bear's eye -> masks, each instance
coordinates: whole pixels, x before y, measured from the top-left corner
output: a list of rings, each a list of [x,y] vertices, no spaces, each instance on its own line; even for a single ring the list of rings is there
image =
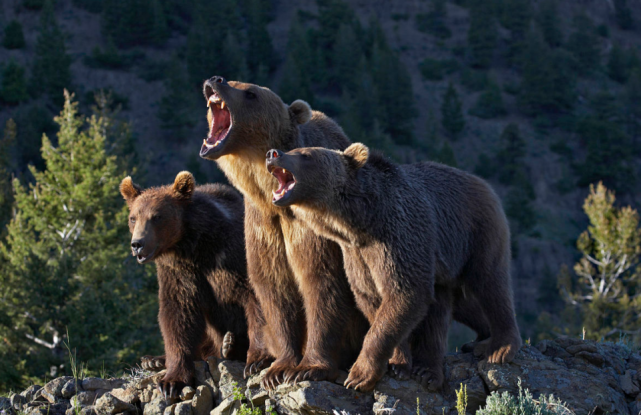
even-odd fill
[[[254,93],[250,91],[246,91],[246,97],[250,99],[256,99],[257,97],[255,93],[254,95]]]
[[[130,221],[131,223],[135,223],[136,221],[135,217],[130,217]]]

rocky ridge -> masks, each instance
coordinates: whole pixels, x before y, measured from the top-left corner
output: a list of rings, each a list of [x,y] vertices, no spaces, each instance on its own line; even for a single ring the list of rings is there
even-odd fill
[[[196,362],[196,387],[184,387],[177,401],[166,401],[154,385],[164,373],[115,379],[59,377],[42,386],[34,385],[22,392],[0,399],[0,407],[5,415],[113,415],[117,414],[168,415],[240,415],[242,408],[260,408],[262,413],[318,415],[339,413],[360,414],[414,414],[429,415],[456,414],[456,390],[463,384],[467,388],[468,414],[483,406],[489,393],[506,391],[517,394],[519,381],[536,396],[554,394],[577,414],[638,414],[641,410],[641,355],[624,344],[599,343],[568,338],[554,340],[545,340],[535,346],[524,345],[512,363],[505,365],[489,364],[470,353],[449,354],[446,358],[446,385],[440,393],[430,392],[412,380],[398,380],[386,375],[371,394],[346,389],[340,384],[345,376],[335,382],[301,382],[295,385],[285,384],[270,393],[260,387],[262,373],[247,380],[243,379],[243,362],[211,359],[205,362]]]

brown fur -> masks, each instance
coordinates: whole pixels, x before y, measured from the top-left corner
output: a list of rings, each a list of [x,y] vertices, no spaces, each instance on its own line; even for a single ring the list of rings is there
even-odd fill
[[[182,172],[176,176],[175,184],[143,190],[126,177],[119,188],[129,207],[133,255],[146,258],[144,262],[155,261],[159,285],[159,321],[165,345],[165,363],[167,371],[160,385],[167,396],[177,395],[184,385],[193,382],[194,361],[211,356],[222,357],[223,338],[228,331],[233,341],[228,357],[237,360],[246,360],[252,363],[269,360],[270,356],[263,338],[264,322],[261,311],[247,278],[243,229],[243,199],[233,188],[216,184],[196,187],[193,176],[187,172]]]
[[[348,368],[359,351],[367,323],[356,308],[344,272],[340,247],[335,243],[318,235],[294,217],[291,210],[275,207],[269,201],[277,183],[264,168],[264,155],[267,150],[276,146],[288,149],[309,145],[343,149],[349,145],[349,141],[339,126],[322,113],[311,110],[305,102],[299,100],[288,106],[269,89],[250,84],[224,81],[216,77],[205,83],[204,90],[207,100],[215,93],[223,99],[229,109],[233,123],[224,144],[211,153],[203,146],[200,156],[216,161],[229,180],[245,197],[245,231],[249,278],[263,309],[271,334],[278,342],[277,358],[263,379],[263,385],[270,389],[283,380],[320,380],[337,378],[339,367]],[[213,118],[211,108],[208,114],[211,129]]]
[[[370,319],[371,327],[365,339],[363,348],[346,381],[346,386],[364,390],[372,389],[384,373],[384,362],[392,356],[395,347],[405,348],[408,341],[412,344],[414,372],[437,389],[443,383],[443,359],[452,305],[455,317],[477,331],[480,341],[492,335],[485,353],[492,364],[511,361],[522,343],[515,320],[509,269],[510,257],[509,229],[499,199],[484,181],[468,173],[436,163],[395,165],[377,154],[371,155],[364,145],[355,143],[343,152],[321,148],[300,148],[284,154],[275,150],[268,153],[268,169],[283,168],[293,174],[297,184],[277,204],[292,207],[293,213],[318,233],[339,243],[343,251],[347,275],[360,307]]]

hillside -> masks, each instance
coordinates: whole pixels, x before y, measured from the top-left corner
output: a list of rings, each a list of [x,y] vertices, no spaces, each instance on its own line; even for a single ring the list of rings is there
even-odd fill
[[[215,164],[198,158],[198,149],[206,132],[205,111],[198,81],[214,74],[256,82],[276,90],[287,100],[302,97],[337,119],[354,140],[363,140],[401,162],[435,159],[487,177],[503,200],[511,220],[514,243],[513,279],[518,318],[525,338],[539,335],[535,324],[542,311],[558,314],[562,305],[555,279],[563,263],[571,267],[578,257],[575,240],[588,224],[582,208],[589,184],[601,180],[617,191],[619,203],[638,206],[641,200],[639,123],[641,119],[641,62],[637,56],[641,45],[641,6],[630,1],[496,0],[491,2],[424,0],[374,1],[304,0],[226,0],[215,6],[202,1],[136,0],[133,12],[113,1],[55,0],[53,8],[70,60],[70,88],[79,99],[83,111],[89,112],[95,90],[110,90],[115,104],[121,104],[119,117],[131,124],[136,181],[146,186],[170,182],[179,170],[190,169],[200,182],[225,180]],[[46,74],[36,79],[36,65],[43,0],[4,0],[0,5],[0,28],[4,33],[11,22],[19,22],[24,33],[25,47],[0,47],[4,89],[8,90],[10,61],[22,67],[26,93],[10,103],[5,97],[0,109],[0,124],[15,118],[18,132],[7,171],[26,182],[32,181],[27,164],[43,168],[39,150],[42,132],[52,136],[57,127],[50,121],[60,110],[61,90],[58,96],[44,88]],[[153,39],[134,31],[136,25],[157,33]],[[450,83],[454,90],[443,105]]]

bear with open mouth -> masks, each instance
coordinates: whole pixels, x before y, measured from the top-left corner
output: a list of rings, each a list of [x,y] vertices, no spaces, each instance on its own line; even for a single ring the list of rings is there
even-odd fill
[[[158,386],[167,398],[177,398],[183,387],[192,383],[194,374],[194,362],[211,356],[247,361],[246,371],[256,371],[273,360],[261,310],[247,278],[243,225],[243,200],[240,194],[229,186],[214,184],[196,186],[194,178],[189,172],[180,172],[172,185],[143,189],[127,177],[121,182],[120,190],[130,210],[129,221],[132,253],[139,263],[155,262],[159,286],[159,321],[165,345],[165,356],[143,357],[142,366],[147,369],[168,369]]]
[[[289,149],[310,145],[344,150],[350,143],[340,127],[323,113],[311,110],[308,104],[300,99],[287,106],[277,94],[266,88],[252,84],[232,81],[216,76],[204,82],[203,90],[206,102],[209,133],[200,146],[200,156],[206,159],[215,160],[228,179],[245,196],[245,232],[249,278],[261,305],[270,331],[278,346],[275,360],[261,382],[266,389],[274,389],[280,382],[303,380],[332,380],[338,377],[340,368],[348,369],[360,351],[368,323],[356,306],[345,275],[340,247],[334,242],[315,234],[307,225],[296,218],[289,209],[274,206],[270,201],[277,181],[264,169],[264,153],[274,147]]]
[[[337,242],[342,248],[347,276],[360,308],[370,320],[371,326],[358,359],[351,369],[345,385],[360,390],[371,390],[386,371],[385,364],[399,346],[410,343],[413,371],[429,389],[440,389],[444,379],[443,366],[449,324],[451,317],[475,330],[478,336],[474,347],[485,355],[490,363],[505,363],[511,361],[521,346],[520,334],[515,319],[510,276],[510,236],[508,224],[499,199],[487,183],[475,176],[441,164],[429,162],[398,166],[358,142],[343,151],[323,148],[300,148],[285,152],[274,149],[267,151],[266,167],[279,183],[272,195],[272,204],[287,207],[318,234]]]

